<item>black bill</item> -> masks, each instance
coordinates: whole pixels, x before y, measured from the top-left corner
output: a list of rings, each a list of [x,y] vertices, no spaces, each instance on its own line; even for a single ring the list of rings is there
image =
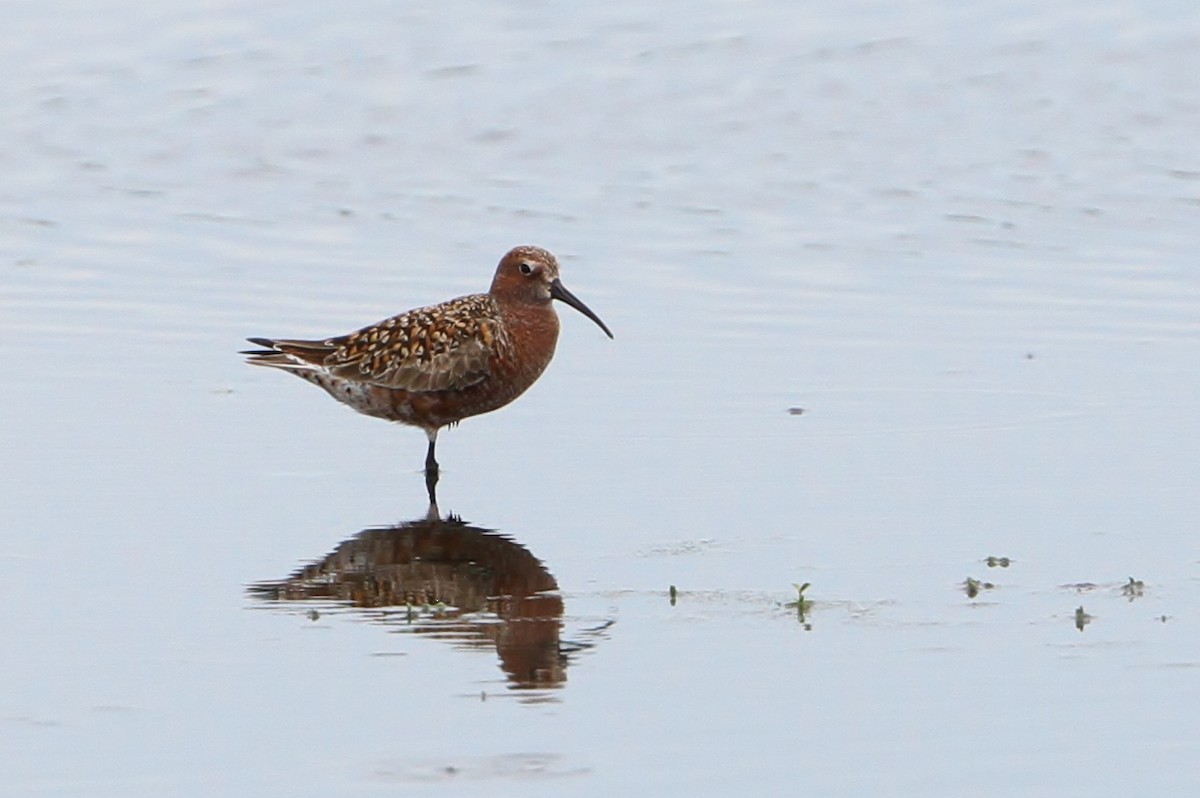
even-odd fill
[[[591,319],[612,339],[613,334],[600,318],[580,300],[563,286],[559,279],[554,279],[550,285],[550,293],[552,298],[562,301]]]

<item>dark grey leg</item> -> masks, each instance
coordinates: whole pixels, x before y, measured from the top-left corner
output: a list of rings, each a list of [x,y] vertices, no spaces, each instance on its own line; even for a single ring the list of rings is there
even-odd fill
[[[425,478],[428,496],[431,504],[436,504],[436,486],[439,479],[439,466],[435,458],[435,438],[430,438],[425,465]]]

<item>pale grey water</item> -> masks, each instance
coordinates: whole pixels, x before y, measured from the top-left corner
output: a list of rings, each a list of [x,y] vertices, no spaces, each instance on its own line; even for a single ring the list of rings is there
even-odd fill
[[[1200,555],[1196,401],[1199,391],[1200,13],[1192,2],[1070,3],[718,3],[639,6],[376,4],[9,4],[0,39],[0,403],[0,635],[0,795],[612,794],[1031,795],[1187,794],[1200,779]],[[421,517],[423,436],[348,412],[302,382],[240,364],[244,335],[325,335],[484,286],[501,252],[528,241],[560,253],[566,283],[614,328],[614,342],[566,308],[558,358],[538,385],[513,406],[442,435],[442,507],[529,550],[562,589],[564,682],[517,690],[485,636],[498,619],[484,612],[442,637],[340,602],[266,602],[246,588],[283,578],[365,530]],[[796,582],[811,582],[807,630],[787,606]],[[968,576],[996,585],[968,600]],[[1132,577],[1145,585],[1132,601],[1120,588]]]

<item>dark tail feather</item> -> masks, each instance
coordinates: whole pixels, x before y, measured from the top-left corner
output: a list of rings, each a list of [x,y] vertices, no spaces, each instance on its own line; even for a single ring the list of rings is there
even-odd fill
[[[333,345],[337,339],[330,341],[290,339],[271,339],[254,337],[246,339],[250,342],[266,348],[259,350],[245,350],[240,353],[249,356],[249,362],[260,365],[270,365],[283,367],[298,366],[303,368],[303,364],[321,365],[333,350]]]

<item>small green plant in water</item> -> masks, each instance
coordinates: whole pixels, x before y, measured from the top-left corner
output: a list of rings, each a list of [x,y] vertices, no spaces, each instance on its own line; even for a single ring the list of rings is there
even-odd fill
[[[1136,580],[1130,576],[1128,582],[1122,586],[1122,594],[1131,602],[1136,599],[1144,596],[1145,583],[1141,580]]]
[[[989,590],[995,587],[993,583],[982,581],[972,577],[968,577],[963,584],[967,597],[971,599],[975,598],[984,590]]]
[[[805,625],[806,629],[811,629],[811,627],[807,622],[807,616],[812,606],[812,601],[806,598],[804,594],[807,589],[812,585],[808,582],[801,584],[792,583],[797,592],[797,599],[792,602],[788,602],[783,606],[788,609],[795,609],[799,622]]]
[[[1074,619],[1076,629],[1081,632],[1083,631],[1085,626],[1092,622],[1094,616],[1087,613],[1082,605],[1075,610]]]
[[[676,586],[672,584],[669,587],[669,598],[671,606],[675,606],[677,602],[678,592]]]

